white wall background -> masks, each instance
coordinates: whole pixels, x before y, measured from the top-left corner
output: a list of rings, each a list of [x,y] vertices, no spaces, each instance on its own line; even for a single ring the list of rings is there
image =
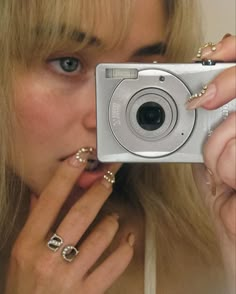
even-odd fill
[[[236,34],[236,20],[235,22],[236,14],[236,0],[199,0],[201,4],[203,12],[204,27],[205,35],[205,41],[208,42],[208,41],[217,42],[223,37],[225,33],[230,33],[234,35]]]

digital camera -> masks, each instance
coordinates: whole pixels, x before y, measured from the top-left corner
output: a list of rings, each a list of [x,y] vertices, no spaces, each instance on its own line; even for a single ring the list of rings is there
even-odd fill
[[[227,118],[230,112],[236,111],[236,99],[215,110],[208,111],[201,108],[194,110],[187,110],[185,104],[192,95],[200,92],[204,85],[211,82],[214,77],[227,68],[235,66],[235,63],[222,63],[209,60],[203,62],[188,64],[159,64],[155,62],[151,64],[128,63],[118,64],[99,64],[96,69],[96,92],[97,114],[97,145],[98,159],[103,162],[203,162],[202,149],[204,142],[218,124]]]

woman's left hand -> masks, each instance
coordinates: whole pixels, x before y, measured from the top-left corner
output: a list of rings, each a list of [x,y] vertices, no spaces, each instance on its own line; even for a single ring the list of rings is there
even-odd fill
[[[193,170],[195,179],[200,192],[203,196],[213,218],[222,251],[229,288],[229,294],[236,294],[236,112],[233,112],[216,128],[211,136],[207,141],[203,149],[204,159],[204,165],[199,164],[193,165]],[[195,108],[202,107],[208,110],[213,110],[236,98],[236,67],[234,66],[219,74],[208,86],[205,94],[191,103],[190,107]],[[209,47],[203,49],[201,58],[204,59],[220,60],[226,62],[235,62],[236,58],[236,37],[227,35],[216,46],[216,51]]]

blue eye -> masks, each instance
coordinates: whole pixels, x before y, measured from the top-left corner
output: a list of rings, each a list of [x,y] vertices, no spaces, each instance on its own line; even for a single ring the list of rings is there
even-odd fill
[[[72,76],[81,73],[82,69],[82,65],[81,61],[77,58],[73,57],[58,57],[60,58],[56,58],[48,60],[48,62],[53,70],[54,71],[60,74],[68,75]]]
[[[60,65],[60,67],[66,72],[70,72],[68,73],[75,72],[79,68],[80,70],[80,63],[78,59],[71,57],[64,57],[66,58],[61,58],[59,59]]]

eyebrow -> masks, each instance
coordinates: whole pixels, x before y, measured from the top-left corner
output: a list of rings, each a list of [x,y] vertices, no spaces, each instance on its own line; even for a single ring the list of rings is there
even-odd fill
[[[132,55],[134,57],[144,57],[156,55],[164,55],[166,51],[167,47],[166,43],[165,43],[161,41],[150,45],[145,46],[136,50]],[[90,46],[98,47],[102,45],[102,40],[95,36],[91,36],[85,32],[77,30],[78,29],[72,29],[69,33],[70,39],[73,41],[81,43],[85,41]],[[44,32],[45,34],[45,28],[42,26],[37,26],[35,31],[36,31],[37,36]],[[59,29],[59,34],[63,35],[64,34],[66,30],[66,25],[62,24]],[[51,30],[49,28],[48,33],[51,34]]]
[[[144,56],[160,55],[164,55],[166,51],[167,45],[163,42],[157,42],[157,43],[143,47],[134,52],[133,56],[135,57],[139,56],[146,57]]]
[[[74,41],[79,42],[81,43],[87,39],[88,43],[88,45],[95,46],[100,46],[102,42],[101,41],[100,39],[94,36],[88,36],[85,32],[81,32],[76,30],[73,30],[71,34],[71,39]]]
[[[86,33],[85,32],[74,29],[68,32],[71,40],[77,42],[81,43],[85,41],[87,41],[87,44],[93,46],[100,46],[102,42],[100,39],[95,36],[91,36]],[[45,28],[42,26],[37,26],[35,30],[37,35],[39,35],[46,32]],[[62,35],[64,34],[66,30],[66,26],[65,25],[61,25],[58,31],[60,35]],[[47,32],[49,35],[51,34],[53,30],[48,29]]]

